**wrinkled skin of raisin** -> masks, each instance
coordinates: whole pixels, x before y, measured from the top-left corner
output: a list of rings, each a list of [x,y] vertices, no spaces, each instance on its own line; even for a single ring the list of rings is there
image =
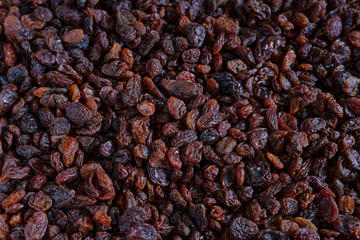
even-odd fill
[[[329,240],[358,239],[360,226],[358,200],[360,160],[359,146],[360,114],[360,40],[359,1],[343,0],[296,1],[288,0],[188,0],[180,1],[158,0],[147,1],[141,0],[13,0],[0,3],[0,239],[111,240],[135,240],[186,239],[197,240],[232,239]]]
[[[47,227],[48,224],[48,220],[47,215],[43,212],[34,212],[30,218],[28,220],[24,229],[25,237],[27,239],[42,239],[45,234]]]

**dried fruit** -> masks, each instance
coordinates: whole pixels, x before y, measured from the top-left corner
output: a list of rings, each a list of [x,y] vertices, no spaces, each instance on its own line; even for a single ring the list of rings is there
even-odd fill
[[[65,34],[62,38],[62,39],[65,43],[72,44],[80,43],[84,38],[84,33],[82,29],[74,29]]]
[[[59,146],[59,150],[62,154],[65,167],[69,167],[73,164],[75,155],[79,147],[79,145],[76,139],[72,137],[63,137]]]
[[[236,217],[231,223],[229,229],[230,238],[240,240],[250,239],[257,235],[259,231],[257,225],[253,222],[245,218],[241,217]]]
[[[107,200],[112,199],[115,195],[115,191],[112,180],[110,178],[106,173],[100,164],[96,163],[91,163],[93,164],[87,164],[80,169],[80,173],[82,178],[85,179],[85,183],[84,188],[88,195],[92,197],[97,198],[100,200]]]
[[[178,120],[182,119],[185,115],[187,111],[185,103],[181,100],[177,98],[174,97],[170,97],[167,102],[168,110],[169,108],[169,113],[177,120]]]
[[[24,229],[25,238],[28,239],[42,239],[47,229],[48,224],[48,220],[47,215],[43,212],[34,212],[30,218],[28,219]]]
[[[237,60],[232,60],[227,62],[227,66],[228,70],[234,74],[236,74],[246,69],[247,69],[247,67],[245,63],[239,59],[235,59]]]
[[[246,239],[315,240],[358,239],[360,234],[359,208],[358,204],[360,157],[359,149],[360,111],[359,85],[360,55],[359,1],[332,0],[300,1],[286,0],[190,0],[179,1],[157,0],[101,0],[24,0],[0,1],[0,239],[96,239],[131,240],[190,239]]]
[[[325,32],[328,38],[333,39],[337,38],[341,33],[342,29],[342,23],[341,18],[337,15],[336,14],[334,15],[326,21],[326,23]]]
[[[90,120],[92,116],[92,112],[85,106],[79,102],[75,102],[68,104],[68,106],[66,108],[66,115],[69,120],[75,124],[80,125],[80,126],[85,124],[86,123]]]

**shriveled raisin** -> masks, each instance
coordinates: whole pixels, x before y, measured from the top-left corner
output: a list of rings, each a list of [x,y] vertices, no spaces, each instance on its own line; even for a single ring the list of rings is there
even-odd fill
[[[181,100],[175,97],[170,97],[168,100],[167,104],[170,114],[177,120],[178,120],[182,119],[185,115],[187,110],[186,107],[185,103]]]
[[[143,1],[77,0],[28,0],[0,1],[0,168],[0,239],[84,239],[89,240],[158,239],[234,239],[327,240],[360,238],[359,199],[358,200],[360,160],[359,146],[360,130],[360,58],[359,1],[330,0],[305,1],[259,0],[237,1],[195,0],[174,1],[164,0]]]

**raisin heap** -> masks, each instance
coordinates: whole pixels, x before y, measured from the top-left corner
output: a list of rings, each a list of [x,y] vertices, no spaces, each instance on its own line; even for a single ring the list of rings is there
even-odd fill
[[[107,0],[0,0],[0,240],[186,240],[335,240],[360,239],[360,1],[353,0]]]

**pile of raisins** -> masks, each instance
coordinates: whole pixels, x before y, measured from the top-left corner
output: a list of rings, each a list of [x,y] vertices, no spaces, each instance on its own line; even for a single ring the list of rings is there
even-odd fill
[[[360,2],[355,0],[45,0],[0,0],[0,240],[7,240],[223,240],[331,240],[360,239]]]

